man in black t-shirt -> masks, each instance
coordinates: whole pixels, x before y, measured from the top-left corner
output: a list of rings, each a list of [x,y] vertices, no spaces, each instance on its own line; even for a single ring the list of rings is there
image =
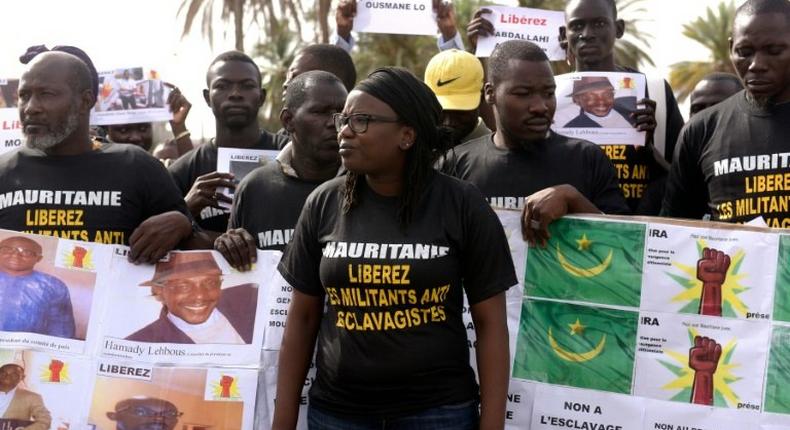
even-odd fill
[[[493,106],[497,127],[496,133],[466,143],[448,152],[446,171],[477,186],[493,207],[525,210],[525,233],[529,238],[532,233],[545,234],[548,223],[567,212],[600,212],[620,214],[629,212],[618,186],[615,170],[604,154],[592,143],[559,135],[549,130],[556,107],[555,82],[548,60],[542,49],[529,42],[513,40],[500,44],[488,59],[488,81],[484,87],[486,103]]]
[[[307,196],[320,184],[336,176],[340,166],[337,137],[331,114],[342,111],[347,94],[342,82],[331,73],[320,71],[310,71],[300,75],[291,81],[280,118],[291,138],[274,163],[270,163],[254,171],[243,180],[235,193],[228,232],[222,235],[215,243],[216,248],[237,269],[248,269],[255,260],[256,248],[282,250],[289,241]]]
[[[615,165],[621,189],[632,212],[643,215],[657,215],[660,209],[667,166],[671,159],[677,137],[683,125],[683,120],[671,89],[664,81],[664,97],[655,94],[651,99],[640,100],[637,104],[645,106],[633,112],[633,120],[638,130],[647,132],[646,146],[620,145],[606,145],[601,148]],[[574,60],[575,72],[638,72],[629,68],[617,66],[614,49],[615,41],[623,36],[625,29],[625,22],[617,17],[617,8],[614,0],[572,0],[565,9],[566,25],[560,29],[560,39]],[[667,116],[656,119],[656,100],[663,100]],[[660,137],[654,135],[659,121],[665,128],[665,134],[661,137],[665,147],[656,144]],[[644,172],[647,174],[637,174],[633,172]]]
[[[21,59],[29,64],[19,83],[19,113],[27,146],[0,157],[0,228],[85,241],[131,245],[130,259],[134,262],[156,262],[183,240],[192,236],[192,225],[182,198],[162,164],[137,146],[111,144],[95,146],[89,135],[89,114],[96,100],[98,77],[89,58],[83,51],[72,47],[55,48],[55,52],[43,52],[47,48],[35,47]]]
[[[230,203],[231,199],[216,190],[223,187],[235,189],[234,174],[217,172],[218,147],[254,149],[277,149],[278,145],[275,136],[259,127],[257,120],[257,114],[265,100],[266,91],[261,87],[261,73],[252,59],[243,53],[236,51],[229,51],[218,56],[209,67],[206,78],[208,89],[203,90],[204,99],[214,114],[216,127],[216,137],[209,142],[194,149],[172,164],[169,169],[185,200],[189,210],[207,234],[210,242],[201,245],[210,249],[214,239],[227,229],[229,211],[219,206],[220,202]]]
[[[746,89],[694,116],[681,133],[672,169],[668,179],[662,214],[675,217],[696,218],[711,217],[718,221],[746,222],[761,216],[770,227],[790,228],[790,15],[790,3],[786,0],[749,0],[736,11],[731,42],[731,60]]]

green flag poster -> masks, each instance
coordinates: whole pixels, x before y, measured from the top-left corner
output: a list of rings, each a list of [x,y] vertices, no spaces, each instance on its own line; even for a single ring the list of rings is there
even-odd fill
[[[790,322],[790,264],[787,263],[790,261],[790,236],[781,236],[779,244],[778,262],[776,266],[776,280],[774,306],[774,320],[785,321]]]
[[[633,370],[638,314],[634,312],[590,307],[557,302],[529,299],[523,303],[513,371],[513,377],[543,382],[622,393],[630,393]]]
[[[551,238],[544,248],[529,247],[525,278],[526,296],[590,302],[604,304],[639,307],[642,282],[645,224],[586,220],[565,218],[553,222],[549,228]]]
[[[764,409],[768,412],[775,412],[779,413],[790,414],[790,373],[790,327],[775,326],[772,337],[772,344],[770,352],[765,389]]]

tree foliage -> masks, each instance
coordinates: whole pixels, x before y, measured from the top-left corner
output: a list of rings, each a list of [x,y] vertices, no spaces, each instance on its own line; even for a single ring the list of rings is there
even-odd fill
[[[685,100],[690,94],[698,82],[706,75],[715,71],[734,73],[734,69],[730,61],[729,44],[729,39],[736,8],[733,1],[727,3],[722,2],[715,8],[707,8],[706,14],[683,26],[683,35],[706,47],[710,52],[710,61],[685,61],[671,65],[670,78],[670,84],[677,93],[678,100]]]

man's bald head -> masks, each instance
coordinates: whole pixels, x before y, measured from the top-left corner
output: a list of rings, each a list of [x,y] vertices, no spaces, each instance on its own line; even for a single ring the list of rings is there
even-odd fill
[[[91,71],[88,66],[84,61],[72,54],[60,51],[48,51],[37,55],[29,62],[25,74],[48,73],[53,70],[58,71],[64,75],[75,94],[81,94],[86,91],[90,91],[95,102],[97,89],[93,87],[93,81]]]
[[[6,238],[0,241],[0,246],[7,245],[7,246],[14,245],[26,245],[29,249],[34,250],[40,255],[42,251],[42,248],[40,244],[33,240],[27,237],[21,236],[14,236]]]

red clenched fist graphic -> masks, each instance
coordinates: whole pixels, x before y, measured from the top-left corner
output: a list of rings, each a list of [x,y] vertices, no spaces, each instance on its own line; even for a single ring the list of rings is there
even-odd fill
[[[691,403],[706,405],[713,405],[713,397],[714,389],[713,376],[717,369],[718,363],[722,353],[721,345],[713,339],[706,337],[696,336],[694,340],[694,345],[689,351],[689,367],[695,372],[692,390]]]
[[[703,283],[700,301],[699,314],[705,315],[722,316],[722,285],[726,278],[727,271],[731,262],[730,257],[725,253],[712,248],[704,248],[702,257],[697,263],[697,278]]]
[[[73,261],[73,267],[78,268],[84,268],[84,259],[88,252],[86,248],[80,246],[76,246],[72,251]]]
[[[233,383],[234,379],[233,377],[227,375],[223,375],[220,380],[220,385],[222,389],[220,397],[227,398],[231,397],[230,393],[230,389]]]
[[[61,373],[64,367],[64,363],[60,360],[52,359],[49,365],[50,375],[49,382],[61,382]]]

